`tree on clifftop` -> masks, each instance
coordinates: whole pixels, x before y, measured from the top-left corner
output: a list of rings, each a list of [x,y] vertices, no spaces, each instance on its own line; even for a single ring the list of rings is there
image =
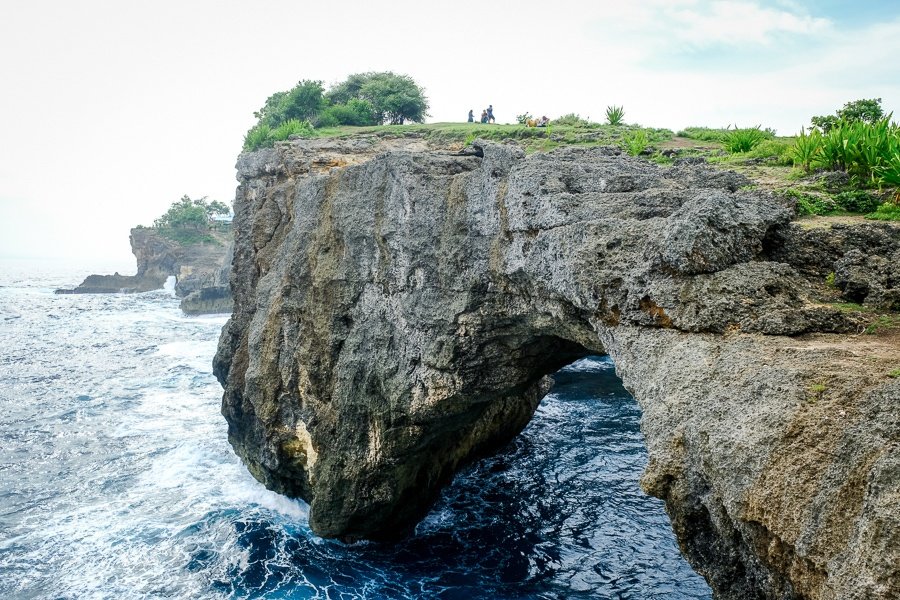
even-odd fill
[[[402,124],[407,121],[412,122],[423,122],[427,115],[428,103],[423,90],[411,77],[390,72],[369,72],[350,75],[344,82],[334,85],[325,96],[333,104],[346,104],[355,99],[367,101],[373,108],[376,120],[381,123]]]
[[[180,200],[173,203],[165,214],[154,221],[154,227],[159,228],[186,229],[203,229],[208,226],[210,217],[215,214],[230,214],[230,208],[225,204],[216,200],[207,203],[206,197],[192,200],[188,195],[184,195]]]
[[[249,151],[272,146],[278,141],[314,135],[314,128],[342,126],[362,126],[384,124],[422,123],[427,116],[428,103],[423,90],[411,77],[390,72],[370,72],[351,75],[325,93],[321,80],[302,80],[292,89],[274,93],[267,99],[263,107],[254,113],[258,121],[245,135],[243,149]]]
[[[324,91],[323,82],[314,80],[302,80],[290,90],[273,93],[266,101],[264,106],[254,114],[259,124],[274,128],[285,122],[292,120],[304,121],[313,119],[325,108],[326,102],[323,95]]]

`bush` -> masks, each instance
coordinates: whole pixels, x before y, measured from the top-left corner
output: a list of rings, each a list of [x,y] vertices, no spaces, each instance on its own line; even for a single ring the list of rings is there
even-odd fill
[[[222,202],[215,200],[208,202],[206,197],[198,199],[191,199],[188,195],[184,195],[179,201],[173,202],[168,211],[154,221],[154,227],[161,229],[171,229],[182,230],[186,229],[199,230],[208,229],[209,219],[213,214],[226,214],[230,213],[230,208]]]
[[[865,216],[868,219],[891,221],[900,221],[900,204],[893,202],[885,202],[878,206],[878,208],[873,212]]]
[[[248,151],[252,151],[272,144],[270,143],[271,128],[267,125],[263,123],[259,123],[248,131],[244,138],[243,150]]]
[[[264,124],[259,124],[251,129],[245,136],[244,145],[243,147],[245,151],[253,151],[265,147],[272,147],[276,141],[283,141],[293,137],[300,137],[312,135],[313,131],[313,126],[307,121],[301,121],[293,119],[280,124],[274,129]]]
[[[594,124],[574,113],[570,113],[553,120],[555,125],[560,126],[568,126],[584,128],[592,127]]]
[[[755,128],[736,128],[733,130],[727,130],[723,137],[722,142],[726,150],[731,153],[744,153],[749,151],[755,147],[764,140],[773,137],[771,133],[762,130],[758,124]]]
[[[309,121],[301,121],[296,119],[292,119],[283,123],[271,131],[270,137],[275,141],[283,141],[293,137],[307,136],[312,134],[313,128]]]
[[[353,126],[368,126],[377,124],[375,114],[374,107],[368,101],[355,98],[351,98],[346,104],[337,104],[327,107],[321,112],[316,120],[317,127],[333,127],[342,125]]]
[[[757,158],[762,159],[782,165],[792,165],[791,155],[792,145],[787,141],[775,139],[765,139],[760,142],[752,149],[745,154],[749,158]]]
[[[790,188],[781,193],[783,196],[794,200],[796,204],[796,211],[798,215],[823,215],[836,211],[838,207],[832,198],[825,196],[821,196],[800,191],[796,189]]]
[[[632,156],[638,156],[645,150],[649,143],[649,138],[647,132],[642,129],[637,129],[624,134],[623,139],[623,146],[626,152]]]
[[[254,114],[260,124],[273,128],[289,120],[296,120],[300,121],[312,119],[327,105],[323,94],[324,90],[322,81],[310,80],[302,80],[293,88],[287,91],[277,92],[269,97],[262,108]]]
[[[839,193],[835,197],[835,201],[840,208],[849,212],[856,213],[870,213],[876,210],[880,203],[880,199],[869,192],[862,190],[853,190]]]

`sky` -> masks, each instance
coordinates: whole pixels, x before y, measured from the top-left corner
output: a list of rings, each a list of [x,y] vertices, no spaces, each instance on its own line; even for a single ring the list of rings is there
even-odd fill
[[[432,122],[464,121],[468,112],[492,104],[499,123],[514,122],[517,113],[556,116],[571,113],[602,122],[607,105],[624,106],[626,122],[675,130],[690,126],[759,126],[775,128],[780,135],[796,134],[812,115],[830,114],[852,99],[882,98],[885,111],[900,112],[900,4],[896,0],[856,2],[841,0],[592,0],[444,2],[353,0],[339,2],[202,0],[131,2],[119,0],[4,0],[0,46],[0,257],[52,257],[131,262],[128,231],[137,224],[149,225],[183,194],[231,202],[236,185],[234,164],[254,114],[272,92],[289,89],[303,78],[336,84],[352,73],[389,70],[411,76],[426,90]]]

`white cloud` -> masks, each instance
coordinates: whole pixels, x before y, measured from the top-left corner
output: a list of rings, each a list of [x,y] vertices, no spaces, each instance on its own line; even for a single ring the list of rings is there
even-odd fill
[[[742,0],[651,0],[643,2],[618,2],[605,4],[597,26],[601,34],[610,36],[619,41],[640,39],[645,55],[662,51],[678,51],[716,46],[770,45],[784,35],[808,36],[826,33],[832,29],[833,23],[828,19],[811,16],[800,11],[763,5],[762,3]]]

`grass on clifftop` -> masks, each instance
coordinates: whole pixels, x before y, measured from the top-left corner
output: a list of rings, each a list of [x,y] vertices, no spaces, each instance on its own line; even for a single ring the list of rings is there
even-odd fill
[[[839,172],[833,177],[813,171],[807,172],[798,155],[798,141],[801,137],[776,137],[772,131],[759,126],[747,128],[718,128],[690,127],[675,134],[667,129],[645,128],[635,125],[598,124],[572,118],[543,128],[514,124],[448,123],[370,126],[362,127],[348,126],[308,129],[292,133],[287,137],[326,138],[371,135],[390,137],[418,136],[440,144],[464,146],[479,138],[500,142],[516,141],[528,152],[546,152],[562,146],[595,146],[614,145],[631,155],[642,155],[658,163],[670,163],[674,157],[701,156],[711,164],[744,173],[759,187],[782,195],[796,204],[797,215],[822,215],[826,216],[865,215],[871,219],[900,221],[900,207],[893,187],[881,188],[877,181],[846,175],[841,180]]]
[[[417,134],[437,142],[466,144],[478,138],[494,141],[516,140],[528,151],[547,151],[562,145],[619,145],[624,147],[625,137],[639,130],[645,134],[648,144],[672,139],[673,133],[667,129],[644,128],[634,125],[608,125],[600,124],[578,125],[553,125],[547,127],[528,127],[518,124],[444,123],[413,125],[389,125],[365,127],[342,127],[315,129],[309,137],[340,137],[364,134],[384,135],[390,137],[401,137],[407,134]]]

